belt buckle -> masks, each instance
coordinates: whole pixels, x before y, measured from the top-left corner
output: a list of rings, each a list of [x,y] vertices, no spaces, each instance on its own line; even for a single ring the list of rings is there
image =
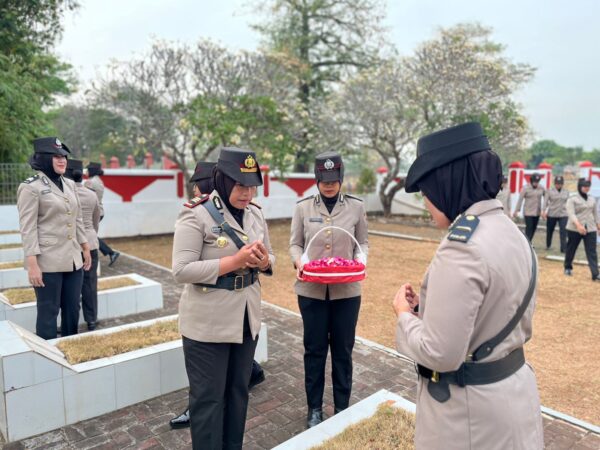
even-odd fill
[[[237,275],[234,280],[234,291],[238,292],[244,289],[244,276],[242,275]],[[241,281],[241,287],[238,287],[238,279],[242,280]]]
[[[431,376],[430,381],[434,383],[438,383],[439,381],[439,372],[435,371],[432,371],[432,375]]]

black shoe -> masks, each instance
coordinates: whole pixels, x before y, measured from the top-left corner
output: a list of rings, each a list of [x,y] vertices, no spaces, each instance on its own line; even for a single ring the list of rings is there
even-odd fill
[[[600,282],[600,278],[598,277],[594,278],[592,278],[592,282]]]
[[[572,269],[564,269],[564,274],[568,276],[572,276]]]
[[[116,262],[120,255],[120,252],[113,252],[113,253],[109,255],[110,261],[108,265],[109,267],[113,265]]]
[[[347,408],[336,407],[338,406],[334,407],[334,414],[336,415],[346,409]]]
[[[172,419],[169,422],[172,429],[179,429],[186,428],[190,427],[190,424],[189,409],[185,409],[187,410],[179,416]]]
[[[94,331],[96,329],[97,325],[98,324],[94,321],[87,323],[87,327],[88,331]]]
[[[253,389],[256,386],[261,383],[265,381],[264,369],[263,371],[262,367],[259,371],[253,371],[251,377],[249,384],[249,390]]]
[[[311,428],[319,424],[323,421],[323,415],[322,408],[309,408],[307,418],[307,428]]]

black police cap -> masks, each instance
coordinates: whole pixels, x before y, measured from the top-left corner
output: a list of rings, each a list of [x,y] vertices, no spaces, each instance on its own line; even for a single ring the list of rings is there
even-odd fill
[[[535,173],[531,175],[530,180],[531,183],[538,182],[539,182],[541,178],[539,174]]]
[[[50,154],[64,156],[68,156],[71,152],[69,148],[56,137],[41,137],[43,138],[38,138],[33,141],[34,149],[34,153],[46,154]]]
[[[69,159],[67,162],[67,170],[78,170],[82,172],[83,172],[83,161],[74,159]]]
[[[216,164],[215,162],[197,162],[194,173],[189,180],[190,183],[195,182],[212,177],[212,171]]]
[[[579,178],[578,183],[578,187],[590,187],[591,185],[591,181],[587,179],[583,178]]]
[[[562,176],[556,176],[554,180],[555,183],[558,184],[564,184],[564,177]]]
[[[254,151],[232,147],[226,147],[221,149],[216,168],[243,186],[259,186],[263,184],[261,171]]]
[[[417,143],[417,157],[409,169],[405,184],[405,192],[418,192],[418,182],[430,172],[449,163],[474,153],[491,149],[487,136],[483,132],[481,125],[477,122],[469,122],[435,132],[420,138]]]
[[[338,152],[329,151],[316,155],[314,171],[317,181],[322,182],[330,182],[337,181],[342,182],[344,175],[344,164],[341,156]]]
[[[102,176],[104,173],[101,163],[95,162],[90,162],[87,167],[89,177],[90,176],[97,176],[95,175]]]

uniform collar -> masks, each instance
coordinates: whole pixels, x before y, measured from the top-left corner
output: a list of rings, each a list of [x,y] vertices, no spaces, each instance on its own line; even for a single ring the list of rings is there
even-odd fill
[[[210,199],[217,208],[223,215],[225,221],[234,229],[244,235],[248,234],[245,230],[249,230],[253,227],[255,219],[250,208],[246,207],[244,210],[243,225],[244,223],[243,229],[239,225],[224,203],[219,195],[215,189],[211,195],[210,194]]]
[[[494,199],[486,200],[477,202],[467,209],[464,214],[477,216],[496,210],[503,211],[503,206],[500,200]]]
[[[332,217],[338,214],[345,205],[345,195],[340,192],[338,200],[334,206],[330,214],[322,199],[320,194],[316,194],[314,202],[317,208],[322,215],[330,216]]]

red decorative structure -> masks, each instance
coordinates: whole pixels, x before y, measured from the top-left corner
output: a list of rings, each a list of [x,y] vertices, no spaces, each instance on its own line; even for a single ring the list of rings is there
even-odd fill
[[[145,155],[144,160],[144,167],[147,169],[153,168],[152,167],[154,163],[153,156],[151,152],[147,152]]]
[[[378,174],[384,174],[388,172],[388,168],[384,166],[381,166],[376,170]]]
[[[523,185],[524,177],[524,172],[525,166],[521,161],[517,161],[509,164],[509,187],[511,193],[519,193]]]
[[[168,159],[167,155],[163,155],[162,158],[162,168],[166,170],[177,169],[179,168],[177,163],[176,163],[169,158]]]
[[[127,168],[131,169],[136,167],[135,159],[134,158],[131,154],[127,156],[127,164],[126,162]]]
[[[270,192],[270,184],[269,179],[270,181],[269,175],[270,167],[267,165],[261,165],[260,168],[261,171],[263,176],[263,193],[264,197],[268,197]]]
[[[105,175],[101,178],[104,183],[105,187],[122,197],[123,202],[131,202],[134,195],[135,195],[157,180],[172,180],[174,175],[160,175],[132,176],[110,175]],[[183,197],[183,191],[178,187],[178,196]],[[181,173],[181,180],[183,180],[183,176]]]
[[[111,169],[115,169],[120,167],[120,163],[118,157],[116,156],[112,156],[110,159],[110,167]]]
[[[314,178],[297,178],[282,180],[273,176],[272,181],[283,181],[283,183],[296,192],[299,197],[302,197],[306,191],[316,184]]]

